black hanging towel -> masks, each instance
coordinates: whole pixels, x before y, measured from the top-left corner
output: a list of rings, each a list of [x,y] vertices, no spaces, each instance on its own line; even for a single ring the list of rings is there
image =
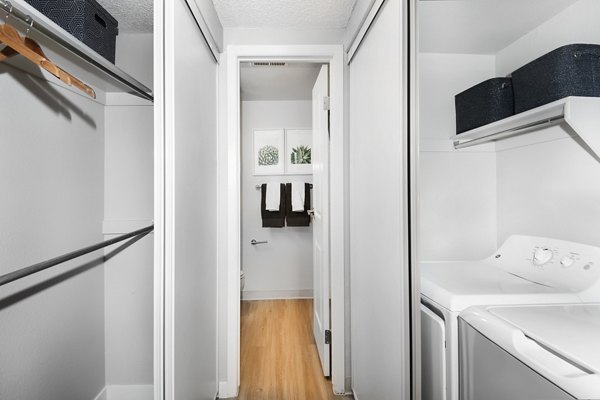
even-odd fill
[[[310,226],[311,219],[308,213],[311,203],[311,198],[310,183],[304,183],[305,188],[304,211],[296,212],[292,211],[292,184],[288,182],[285,186],[285,192],[286,216],[287,226],[294,227],[306,226]]]
[[[270,227],[279,228],[284,227],[285,223],[286,197],[285,192],[285,185],[280,183],[280,202],[279,211],[266,211],[266,199],[267,185],[262,183],[261,188],[261,205],[262,227]]]

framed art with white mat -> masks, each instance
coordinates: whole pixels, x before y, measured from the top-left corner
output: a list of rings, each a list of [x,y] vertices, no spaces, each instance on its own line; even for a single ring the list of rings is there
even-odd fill
[[[286,144],[285,161],[286,165],[285,172],[289,175],[312,174],[312,131],[305,129],[287,129],[285,133],[286,137]]]
[[[285,173],[285,165],[284,161],[285,155],[285,134],[283,129],[275,130],[258,130],[254,131],[254,146],[253,150],[254,156],[254,175],[281,175]]]

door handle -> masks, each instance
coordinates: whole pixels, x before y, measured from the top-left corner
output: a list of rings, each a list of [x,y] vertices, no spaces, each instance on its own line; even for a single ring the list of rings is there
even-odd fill
[[[315,210],[313,209],[309,209],[311,210],[307,210],[307,213],[310,215],[308,216],[314,217],[315,213]]]
[[[250,242],[251,245],[265,244],[269,242],[267,241],[258,241],[254,239],[253,238]]]

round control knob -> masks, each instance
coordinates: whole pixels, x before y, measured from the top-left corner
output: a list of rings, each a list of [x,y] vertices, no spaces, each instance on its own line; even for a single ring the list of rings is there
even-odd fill
[[[533,260],[534,264],[540,266],[547,263],[548,262],[552,259],[553,255],[552,251],[550,249],[546,248],[538,248],[534,251]]]
[[[560,264],[565,268],[568,268],[572,266],[575,261],[573,257],[569,256],[565,256],[560,260]]]

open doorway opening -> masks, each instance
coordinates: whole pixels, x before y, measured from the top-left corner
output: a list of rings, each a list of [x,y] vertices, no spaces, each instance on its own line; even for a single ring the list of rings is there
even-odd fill
[[[240,387],[239,398],[248,398],[261,393],[265,399],[303,397],[326,399],[333,395],[331,380],[330,342],[329,223],[329,69],[326,63],[249,61],[240,63],[240,172],[241,260]]]
[[[240,383],[240,327],[241,323],[240,296],[240,273],[242,269],[241,172],[241,122],[242,118],[240,81],[242,62],[316,63],[329,65],[329,91],[330,95],[329,128],[329,202],[329,223],[330,231],[328,236],[330,269],[327,274],[332,284],[323,286],[330,289],[330,296],[331,306],[331,383],[336,394],[346,393],[347,362],[349,350],[346,324],[349,311],[346,295],[345,242],[345,179],[346,147],[344,126],[344,59],[342,45],[291,46],[228,46],[226,69],[226,118],[223,122],[227,132],[226,139],[219,143],[219,151],[222,156],[220,164],[223,172],[221,183],[222,196],[228,200],[223,214],[222,235],[225,240],[219,262],[226,271],[226,309],[222,315],[226,315],[226,328],[223,332],[223,354],[226,360],[223,365],[223,380],[220,384],[219,396],[225,398],[237,396]],[[255,183],[253,195],[258,195]],[[313,186],[313,199],[316,190]]]

